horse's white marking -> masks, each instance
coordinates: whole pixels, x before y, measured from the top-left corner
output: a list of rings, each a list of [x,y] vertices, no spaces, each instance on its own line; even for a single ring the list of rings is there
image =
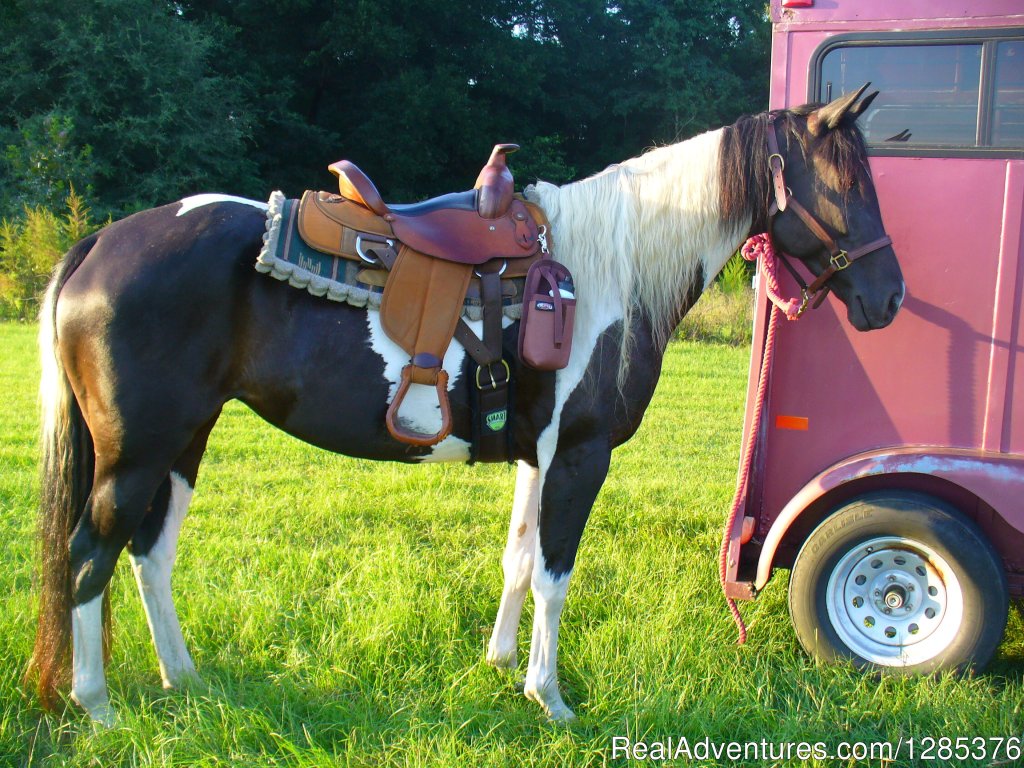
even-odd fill
[[[102,609],[103,598],[102,594],[72,609],[72,637],[73,651],[72,699],[85,710],[91,719],[98,724],[109,727],[113,725],[115,717],[109,702],[104,670],[103,646]]]
[[[185,479],[173,472],[170,476],[171,488],[168,508],[163,528],[155,544],[147,554],[130,558],[154,644],[164,687],[171,688],[196,675],[195,667],[186,647],[171,593],[171,573],[175,561],[178,538],[193,492]]]
[[[565,602],[571,571],[555,579],[547,569],[542,553],[538,553],[534,565],[532,579],[532,589],[535,605],[535,616],[528,669],[526,674],[524,690],[526,696],[540,705],[551,720],[565,721],[574,719],[575,715],[565,704],[559,691],[557,676],[557,649],[560,615]]]
[[[436,433],[441,428],[441,413],[435,388],[427,385],[412,384],[407,393],[399,414],[401,420],[407,428],[426,434]],[[379,312],[370,310],[367,314],[370,346],[384,361],[384,377],[389,382],[388,403],[392,401],[396,393],[402,370],[409,362],[409,355],[387,336],[381,325]],[[455,437],[450,436],[433,447],[432,452],[419,461],[427,463],[450,461],[468,461],[470,457],[470,443]],[[447,389],[451,393],[459,380],[466,351],[454,338],[444,356],[442,368],[450,374]],[[478,337],[482,332],[482,321],[465,321]],[[504,316],[503,328],[508,327],[513,321]]]
[[[517,634],[523,604],[531,581],[537,538],[537,522],[539,506],[539,470],[520,460],[518,467],[513,507],[506,546],[502,561],[504,580],[504,586],[493,632],[488,646],[487,661],[496,667],[515,668],[517,661]]]
[[[232,202],[247,205],[266,211],[269,207],[266,203],[236,196],[212,193],[206,193],[185,198],[180,201],[181,207],[175,216],[179,217],[185,215],[198,208],[222,202]]]

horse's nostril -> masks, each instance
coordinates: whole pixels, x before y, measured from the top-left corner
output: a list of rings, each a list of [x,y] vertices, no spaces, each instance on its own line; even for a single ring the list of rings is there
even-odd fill
[[[889,318],[893,318],[898,311],[901,305],[901,297],[895,294],[890,301],[889,306],[889,310],[888,314]]]
[[[899,291],[892,296],[889,303],[889,319],[893,319],[901,307],[905,296],[905,284],[902,284]]]

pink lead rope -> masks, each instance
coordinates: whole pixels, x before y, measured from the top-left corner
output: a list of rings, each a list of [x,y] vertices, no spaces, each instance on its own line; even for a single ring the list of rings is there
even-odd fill
[[[780,294],[780,288],[777,275],[779,262],[770,237],[766,232],[751,237],[743,245],[740,252],[743,258],[748,261],[759,261],[761,269],[765,277],[767,295],[773,304],[784,313],[788,320],[795,320],[799,318],[803,304],[799,298],[783,299]]]
[[[731,532],[746,498],[754,449],[760,429],[769,372],[774,348],[777,316],[781,314],[789,320],[799,319],[806,302],[799,299],[785,299],[781,297],[778,276],[779,262],[768,233],[752,236],[741,248],[742,257],[749,261],[758,261],[760,269],[765,278],[766,294],[773,306],[769,319],[755,400],[751,426],[742,450],[737,486],[725,528],[720,554],[720,580],[724,591],[728,572]],[[725,596],[738,630],[738,645],[746,642],[747,630],[734,598]]]

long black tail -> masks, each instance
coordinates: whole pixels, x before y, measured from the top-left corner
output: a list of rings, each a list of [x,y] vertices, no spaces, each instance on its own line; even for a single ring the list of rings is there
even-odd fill
[[[56,268],[45,295],[40,317],[39,345],[42,361],[40,389],[41,433],[41,494],[37,528],[39,615],[34,649],[26,678],[37,677],[38,692],[43,706],[51,710],[59,700],[58,689],[68,681],[71,663],[71,617],[72,601],[69,548],[70,535],[82,514],[93,483],[94,451],[92,439],[72,389],[62,361],[56,335],[56,310],[58,297],[65,282],[83,261],[96,242],[98,236],[92,235],[74,245]],[[109,621],[109,610],[104,610],[104,618]]]

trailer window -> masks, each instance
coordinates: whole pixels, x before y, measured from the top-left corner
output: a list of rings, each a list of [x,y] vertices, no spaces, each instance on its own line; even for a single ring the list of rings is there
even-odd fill
[[[1024,146],[1024,41],[1009,41],[998,44],[996,59],[994,104],[992,126],[992,142],[995,147],[1017,147]]]
[[[862,46],[836,49],[826,56],[822,65],[822,101],[828,101],[869,81],[880,91],[868,114],[860,118],[860,125],[869,143],[910,140],[915,144],[938,145],[975,145],[981,60],[981,45],[936,45],[932,46]]]
[[[957,40],[928,38],[895,42],[858,38],[832,42],[817,57],[816,98],[825,103],[868,82],[881,92],[859,122],[870,148],[883,154],[988,153],[1024,149],[1024,41],[1018,33],[994,39],[981,39],[964,36]]]

